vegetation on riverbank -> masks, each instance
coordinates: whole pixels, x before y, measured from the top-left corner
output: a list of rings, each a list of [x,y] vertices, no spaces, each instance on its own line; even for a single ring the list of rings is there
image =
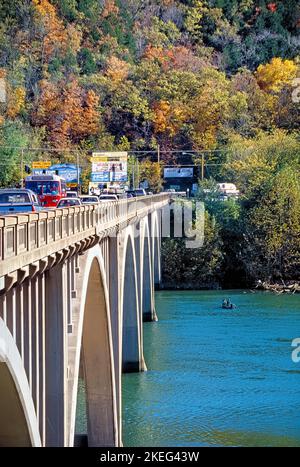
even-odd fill
[[[229,172],[232,180],[236,180],[241,190],[240,200],[219,201],[214,180],[210,180],[200,183],[198,200],[204,201],[207,210],[204,247],[197,252],[184,248],[184,239],[166,239],[163,243],[163,275],[166,286],[193,288],[238,287],[253,287],[258,279],[272,283],[291,280],[300,281],[300,156],[298,135],[278,132],[272,135],[264,135],[255,140],[240,140],[235,143],[232,160],[226,163],[222,168],[225,177]],[[192,260],[192,268],[187,268]]]

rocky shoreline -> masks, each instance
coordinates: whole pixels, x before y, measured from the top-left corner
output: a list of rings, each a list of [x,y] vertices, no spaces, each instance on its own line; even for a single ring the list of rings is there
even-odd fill
[[[296,281],[289,281],[285,282],[283,281],[280,283],[269,283],[265,281],[261,281],[259,280],[256,285],[256,290],[262,290],[269,291],[273,292],[277,294],[291,294],[300,293],[300,283]]]

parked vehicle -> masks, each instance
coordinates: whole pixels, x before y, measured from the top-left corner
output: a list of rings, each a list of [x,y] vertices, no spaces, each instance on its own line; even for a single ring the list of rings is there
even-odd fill
[[[99,196],[99,201],[102,202],[114,201],[118,201],[118,199],[117,195],[109,194],[104,194]]]
[[[219,183],[217,184],[219,189],[220,195],[220,200],[223,201],[227,201],[229,198],[238,199],[240,195],[240,191],[237,188],[235,184],[231,183],[225,183]]]
[[[56,207],[59,208],[65,208],[77,206],[81,206],[82,204],[81,200],[78,198],[62,198],[58,203]]]
[[[26,189],[0,189],[0,215],[4,215],[17,214],[27,212],[34,212],[39,211],[42,209],[40,204],[38,198],[35,193],[30,190]]]
[[[96,196],[88,195],[84,195],[79,197],[83,205],[84,204],[98,204],[99,202],[99,198]]]
[[[25,180],[25,188],[33,191],[37,195],[42,206],[49,207],[56,207],[59,200],[66,197],[66,183],[64,179],[56,175],[46,174],[48,175],[34,175],[28,176]]]

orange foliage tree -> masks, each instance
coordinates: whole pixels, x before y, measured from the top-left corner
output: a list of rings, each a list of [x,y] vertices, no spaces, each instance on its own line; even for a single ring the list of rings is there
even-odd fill
[[[112,15],[115,15],[119,13],[119,7],[116,5],[115,0],[104,0],[104,7],[102,12],[101,15],[102,18],[106,18]]]
[[[74,80],[69,83],[60,83],[57,85],[43,79],[40,83],[40,94],[36,102],[35,109],[32,117],[35,124],[46,127],[51,143],[56,147],[67,147],[71,144],[77,143],[90,136],[96,135],[99,129],[99,114],[98,112],[99,98],[92,90],[87,92],[79,86],[78,81]]]
[[[79,50],[81,41],[81,33],[71,24],[69,24],[66,29],[62,20],[58,17],[56,9],[48,0],[32,0],[33,2],[36,14],[34,19],[39,27],[39,33],[42,37],[43,47],[43,57],[47,62],[54,54],[64,54],[69,49],[76,53]]]
[[[179,130],[185,122],[188,117],[189,112],[182,103],[173,103],[171,104],[167,101],[161,100],[161,101],[154,103],[153,109],[154,113],[154,129],[155,133],[167,133],[171,136],[174,136]]]

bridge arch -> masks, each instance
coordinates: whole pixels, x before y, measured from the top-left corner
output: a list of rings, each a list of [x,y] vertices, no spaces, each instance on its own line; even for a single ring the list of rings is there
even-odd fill
[[[79,369],[81,361],[85,382],[87,416],[88,446],[118,446],[118,428],[114,367],[108,293],[103,259],[100,246],[96,245],[82,259],[84,271],[80,299],[80,314],[77,337],[77,343],[75,363],[72,415],[71,426],[71,436],[74,440]]]
[[[152,321],[156,319],[154,307],[153,284],[152,262],[151,251],[151,240],[148,219],[147,217],[143,219],[141,231],[141,309],[142,313],[143,321]]]
[[[37,418],[28,382],[21,357],[12,336],[1,317],[0,320],[0,446],[5,447],[24,447],[28,446],[37,447],[41,447],[41,442]]]
[[[141,336],[141,321],[139,302],[136,256],[135,251],[134,234],[131,226],[127,228],[124,241],[124,249],[121,278],[121,318],[120,323],[123,328],[121,332],[122,340],[122,368],[123,372],[135,372],[142,371],[144,367],[142,347]]]
[[[152,239],[152,257],[153,271],[153,275],[154,285],[158,285],[161,280],[161,268],[160,257],[161,253],[160,248],[160,238],[159,219],[159,215],[157,211],[155,211],[152,214],[151,230],[152,229],[151,235]]]

